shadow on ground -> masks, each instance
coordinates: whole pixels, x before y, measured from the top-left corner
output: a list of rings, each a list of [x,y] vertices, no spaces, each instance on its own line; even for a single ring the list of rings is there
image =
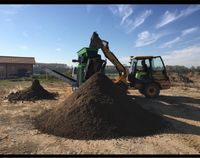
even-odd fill
[[[160,96],[157,98],[151,99],[145,98],[141,96],[134,96],[133,99],[145,109],[157,114],[162,115],[165,119],[171,123],[171,127],[167,133],[189,134],[200,135],[200,126],[196,126],[194,122],[199,121],[200,121],[200,99],[190,98],[192,97],[176,96]],[[193,125],[188,123],[193,121]],[[169,117],[164,116],[164,115],[168,115]],[[187,119],[186,121],[182,119]]]

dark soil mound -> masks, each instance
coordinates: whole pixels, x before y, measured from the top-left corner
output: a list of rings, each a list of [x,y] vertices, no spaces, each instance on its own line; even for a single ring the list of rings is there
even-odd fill
[[[61,104],[54,109],[45,112],[36,118],[35,126],[42,131],[59,136],[76,139],[93,139],[112,138],[118,136],[141,136],[153,134],[157,131],[160,131],[164,126],[164,122],[161,117],[147,111],[143,109],[138,105],[128,96],[119,89],[109,78],[104,75],[100,73],[96,73],[89,79],[76,91],[70,96]]]
[[[39,80],[33,80],[32,85],[32,86],[24,90],[9,94],[7,98],[10,102],[13,102],[21,100],[28,101],[32,101],[44,99],[55,99],[55,97],[59,94],[55,93],[51,93],[46,90],[40,85]]]

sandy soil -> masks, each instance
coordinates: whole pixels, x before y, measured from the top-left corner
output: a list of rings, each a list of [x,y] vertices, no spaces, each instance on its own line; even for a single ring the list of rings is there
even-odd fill
[[[200,152],[200,90],[196,88],[185,87],[181,86],[177,87],[173,87],[169,90],[161,91],[161,97],[154,99],[149,99],[145,98],[136,91],[130,89],[130,94],[136,102],[138,102],[143,108],[162,115],[172,124],[173,128],[160,134],[144,137],[129,137],[107,140],[88,140],[90,141],[68,139],[42,133],[35,128],[32,123],[34,118],[44,110],[53,108],[56,106],[72,93],[72,89],[66,84],[61,82],[57,83],[41,83],[45,89],[51,92],[59,92],[59,96],[58,100],[29,102],[23,101],[25,102],[10,103],[3,98],[11,92],[31,85],[31,82],[17,82],[10,84],[0,84],[0,153],[3,154],[199,154]]]

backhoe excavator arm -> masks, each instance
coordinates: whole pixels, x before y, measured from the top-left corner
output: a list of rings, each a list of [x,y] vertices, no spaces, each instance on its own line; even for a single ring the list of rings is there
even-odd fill
[[[120,62],[114,54],[114,53],[110,51],[109,47],[109,43],[107,41],[103,40],[101,40],[101,39],[96,32],[94,32],[91,38],[91,41],[89,47],[92,48],[101,48],[101,49],[105,56],[107,58],[113,63],[117,70],[119,74],[119,78],[115,81],[115,83],[119,83],[122,82],[126,83],[127,72],[125,68]]]

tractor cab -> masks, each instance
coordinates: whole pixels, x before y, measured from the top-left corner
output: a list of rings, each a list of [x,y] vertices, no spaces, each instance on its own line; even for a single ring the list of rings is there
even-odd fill
[[[139,90],[140,92],[141,93],[147,97],[154,97],[159,95],[160,91],[161,90],[170,88],[170,83],[169,78],[167,75],[166,69],[163,61],[161,57],[162,56],[131,56],[130,59],[131,59],[130,64],[129,71],[128,80],[130,83],[130,87],[132,87]]]

